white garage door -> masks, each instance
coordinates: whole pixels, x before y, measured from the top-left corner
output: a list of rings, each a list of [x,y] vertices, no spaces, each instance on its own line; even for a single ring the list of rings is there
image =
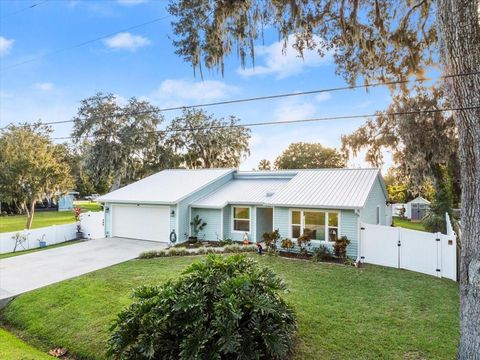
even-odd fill
[[[169,242],[170,226],[170,212],[169,207],[161,206],[140,206],[112,205],[112,232],[113,236],[136,239],[156,241],[165,242]]]

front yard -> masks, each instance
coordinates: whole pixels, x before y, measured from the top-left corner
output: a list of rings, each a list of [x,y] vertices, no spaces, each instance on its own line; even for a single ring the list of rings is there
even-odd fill
[[[252,255],[261,263],[270,267],[287,282],[290,291],[284,295],[287,300],[295,309],[299,322],[299,337],[294,359],[450,359],[455,358],[459,336],[458,331],[458,284],[451,281],[411,272],[374,266],[369,266],[359,269],[342,265],[318,263],[266,256]],[[71,354],[83,359],[104,359],[105,343],[109,333],[108,328],[118,312],[130,303],[131,289],[146,284],[158,284],[176,276],[187,265],[199,257],[176,257],[131,261],[28,293],[16,298],[1,314],[1,321],[7,324],[41,350],[46,351],[53,347],[66,347]]]
[[[55,225],[61,225],[75,222],[75,218],[72,211],[44,211],[35,213],[32,225],[32,229]],[[19,231],[24,230],[27,218],[26,215],[14,215],[10,216],[0,216],[0,232],[8,232]],[[101,211],[101,204],[84,201],[74,202],[74,205],[80,207],[82,212],[93,211]]]

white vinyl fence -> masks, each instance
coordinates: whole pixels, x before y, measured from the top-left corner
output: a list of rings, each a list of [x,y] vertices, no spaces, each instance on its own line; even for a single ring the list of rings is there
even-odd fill
[[[41,228],[4,233],[0,233],[0,253],[12,253],[15,246],[15,234],[26,236],[26,242],[17,247],[16,251],[38,248],[40,245],[39,240],[45,240],[47,246],[65,242],[76,238],[77,227],[78,223],[73,223],[62,225],[54,225]],[[80,220],[81,230],[88,239],[104,237],[103,225],[103,212],[89,212],[80,215]]]
[[[456,281],[457,277],[456,236],[451,227],[450,220],[451,219],[447,218],[447,235],[440,233],[430,233],[402,228],[379,225],[365,224],[361,224],[360,253],[362,262],[410,270],[440,277],[448,278]]]

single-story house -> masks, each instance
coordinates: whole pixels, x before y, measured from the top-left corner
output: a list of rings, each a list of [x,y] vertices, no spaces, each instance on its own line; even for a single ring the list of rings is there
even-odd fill
[[[348,256],[357,257],[360,222],[385,225],[388,196],[382,176],[378,169],[330,169],[263,171],[241,171],[233,169],[204,169],[194,170],[176,169],[165,170],[100,197],[96,200],[105,204],[105,236],[167,242],[173,238],[180,242],[185,242],[192,233],[190,222],[197,214],[207,224],[199,235],[199,239],[210,240],[232,239],[241,241],[246,235],[251,243],[262,241],[262,234],[278,229],[282,238],[290,238],[294,240],[307,231],[311,235],[313,246],[320,244],[330,246],[336,237],[346,235],[351,242],[347,250]]]
[[[405,211],[403,215],[408,219],[415,220],[420,220],[424,218],[430,208],[431,203],[427,200],[420,196],[419,196],[414,199],[406,203],[396,203],[392,205],[393,216],[401,216],[401,210],[403,207]]]

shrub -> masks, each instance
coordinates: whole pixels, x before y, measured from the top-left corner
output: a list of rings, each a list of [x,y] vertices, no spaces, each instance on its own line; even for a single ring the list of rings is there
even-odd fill
[[[346,251],[347,247],[350,242],[346,236],[342,236],[341,238],[337,238],[333,246],[334,250],[334,254],[339,258],[344,259],[346,258]]]
[[[189,253],[185,247],[173,247],[168,250],[168,256],[181,256],[188,255]]]
[[[287,238],[286,238],[281,241],[281,248],[287,250],[287,251],[293,248],[294,248],[294,244],[291,239]]]
[[[308,249],[310,246],[311,239],[309,234],[304,234],[297,239],[297,244],[299,247],[299,255],[302,256],[307,256],[308,254]]]
[[[137,257],[140,259],[147,259],[154,258],[158,256],[156,250],[150,250],[152,251],[147,251],[140,253],[141,254]]]
[[[190,225],[192,226],[192,230],[195,238],[197,238],[200,231],[202,231],[207,225],[207,223],[202,220],[198,214],[191,220]]]
[[[205,260],[195,262],[187,268],[179,279],[169,281],[163,285],[154,287],[143,287],[134,291],[135,302],[119,314],[111,328],[112,333],[108,342],[108,354],[114,358],[127,360],[160,359],[284,359],[289,357],[294,343],[293,339],[296,329],[296,320],[292,310],[278,294],[285,289],[285,283],[270,269],[258,265],[254,260],[243,255],[235,255],[228,257],[209,255]]]
[[[226,253],[236,253],[251,252],[255,252],[256,250],[256,246],[254,245],[249,245],[245,246],[243,245],[233,244],[231,245],[226,245],[223,252]]]
[[[262,236],[263,239],[265,243],[267,250],[271,249],[276,250],[276,243],[279,238],[280,240],[280,234],[278,229],[272,232],[265,232]]]
[[[329,248],[323,245],[318,246],[320,247],[314,249],[312,255],[312,260],[315,261],[327,261],[332,259],[333,255]]]
[[[76,221],[80,221],[80,216],[82,211],[81,208],[77,207],[76,206],[73,210],[73,214],[74,216]]]

